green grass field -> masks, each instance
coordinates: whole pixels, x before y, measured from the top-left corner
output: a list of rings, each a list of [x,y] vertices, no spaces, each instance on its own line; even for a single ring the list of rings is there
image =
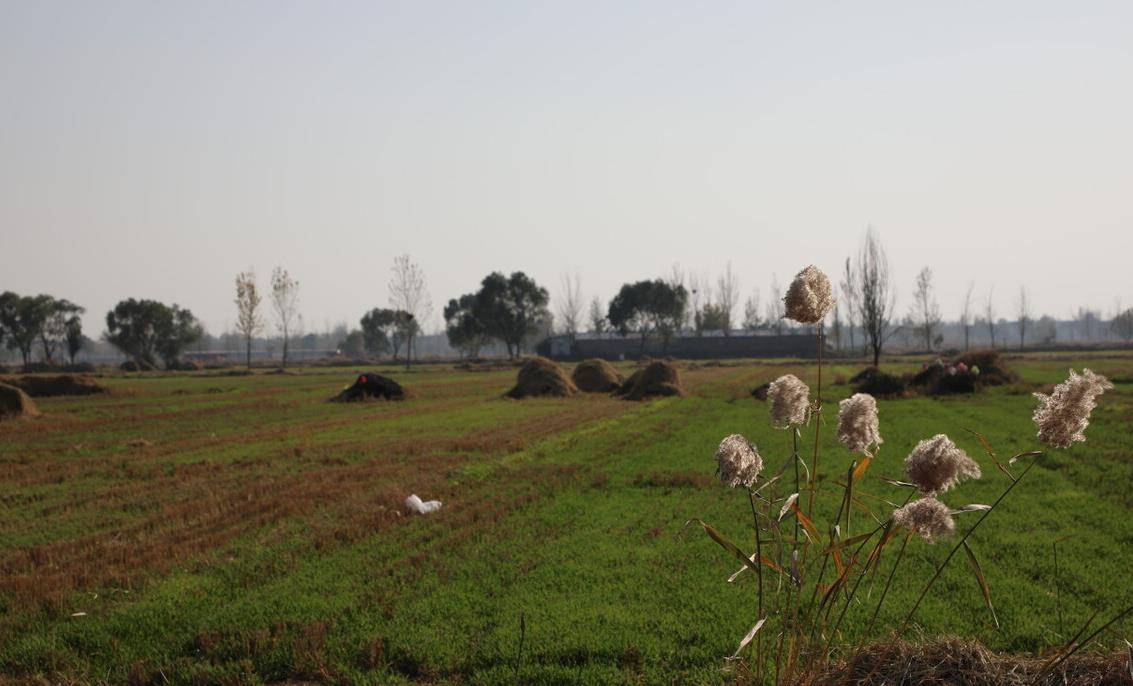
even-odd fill
[[[97,683],[514,683],[524,622],[520,683],[719,683],[728,679],[723,660],[755,621],[755,592],[751,574],[726,584],[738,563],[687,520],[698,516],[750,548],[750,511],[746,497],[715,481],[713,453],[721,437],[739,431],[757,443],[769,466],[789,456],[790,434],[770,428],[766,405],[749,397],[750,388],[790,370],[814,386],[814,367],[786,364],[696,365],[682,371],[689,396],[637,403],[596,396],[517,401],[502,398],[515,370],[476,372],[437,366],[385,370],[414,393],[407,402],[342,405],[324,402],[353,378],[351,370],[308,369],[289,374],[108,377],[106,397],[40,399],[41,420],[0,423],[0,675],[0,682]],[[983,467],[984,477],[945,495],[950,505],[992,502],[1007,484],[968,429],[984,433],[1001,457],[1036,448],[1030,391],[1065,379],[1067,368],[1087,366],[1114,379],[1117,388],[1102,397],[1085,445],[1047,454],[974,536],[1002,626],[994,629],[973,576],[961,557],[954,560],[918,614],[914,633],[972,636],[999,650],[1033,651],[1064,642],[1095,610],[1108,617],[1133,602],[1133,356],[1099,354],[1089,357],[1031,356],[1011,361],[1025,383],[973,397],[879,401],[884,445],[861,488],[894,501],[905,495],[877,477],[902,478],[902,460],[919,439],[946,432]],[[951,544],[910,542],[901,573],[882,611],[882,627],[892,628]],[[833,493],[851,458],[834,439],[835,402],[851,393],[843,382],[858,366],[827,366],[822,488]],[[403,514],[402,500],[413,493],[445,501],[441,511],[424,517]],[[873,605],[848,612],[844,641],[856,639]],[[1133,635],[1131,620],[1104,636],[1109,644]],[[1060,565],[1061,622],[1052,550],[1057,540]],[[978,515],[960,515],[961,530]]]

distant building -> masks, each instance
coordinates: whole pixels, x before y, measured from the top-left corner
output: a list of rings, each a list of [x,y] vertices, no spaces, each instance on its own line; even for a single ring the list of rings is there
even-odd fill
[[[670,338],[666,347],[661,338],[656,336],[647,338],[643,350],[641,338],[632,334],[625,337],[615,334],[577,334],[573,340],[567,334],[548,337],[536,347],[536,352],[553,359],[572,360],[599,358],[610,360],[635,359],[642,355],[654,357],[669,356],[686,359],[753,358],[808,358],[817,356],[819,335],[813,333],[777,334],[752,333],[744,331],[725,336],[722,332],[706,332],[700,335],[688,332]]]

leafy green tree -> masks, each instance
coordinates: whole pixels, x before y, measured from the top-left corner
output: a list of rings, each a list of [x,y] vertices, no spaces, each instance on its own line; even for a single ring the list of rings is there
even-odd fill
[[[705,331],[722,331],[729,325],[728,314],[724,305],[715,303],[708,303],[704,307],[699,315],[700,330]]]
[[[70,365],[75,365],[78,353],[86,346],[88,338],[83,334],[81,318],[77,315],[73,315],[67,319],[65,326],[65,343]]]
[[[120,302],[106,316],[107,327],[105,339],[139,364],[153,366],[157,357],[161,358],[167,367],[175,366],[185,348],[203,336],[203,329],[189,310],[181,308],[175,304],[170,307],[153,300],[137,300],[132,298]]]
[[[666,350],[670,338],[676,333],[685,317],[688,295],[684,286],[670,284],[660,279],[639,281],[631,284],[625,284],[609,304],[607,317],[614,329],[624,336],[634,331],[641,336],[640,354],[643,354],[648,337],[655,332],[662,337],[662,351]]]
[[[396,360],[397,351],[393,347],[393,343],[396,338],[400,348],[401,338],[396,332],[401,321],[406,317],[406,313],[386,308],[374,308],[363,315],[360,322],[364,343],[364,350],[370,354],[377,355],[392,351]]]
[[[522,351],[523,342],[538,332],[540,326],[550,321],[551,316],[547,306],[549,299],[548,291],[522,272],[517,271],[506,277],[500,272],[490,273],[481,283],[481,289],[476,293],[473,308],[474,315],[484,328],[488,335],[504,342],[511,359]]]
[[[361,357],[366,351],[366,337],[362,331],[355,329],[350,332],[337,346],[340,353],[352,357]]]
[[[451,299],[443,311],[446,324],[446,334],[450,345],[462,351],[466,356],[475,357],[487,343],[490,338],[486,324],[476,317],[476,308],[477,298],[476,294],[466,294],[457,299]]]
[[[65,299],[56,299],[50,296],[39,296],[39,305],[44,311],[43,323],[39,333],[40,340],[42,347],[44,361],[50,364],[55,363],[55,351],[67,346],[68,322],[85,312],[84,308],[74,304]]]
[[[20,351],[25,368],[31,363],[33,347],[40,338],[51,312],[51,306],[54,300],[51,296],[21,296],[12,292],[0,293],[0,324],[6,332],[8,349]]]

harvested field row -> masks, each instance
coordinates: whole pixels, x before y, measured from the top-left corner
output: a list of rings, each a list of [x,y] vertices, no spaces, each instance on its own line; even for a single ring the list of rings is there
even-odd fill
[[[790,435],[768,427],[768,408],[747,395],[753,385],[799,369],[788,365],[710,366],[680,370],[688,395],[642,404],[595,396],[515,401],[500,399],[516,372],[461,373],[484,380],[454,396],[420,395],[404,403],[334,406],[318,383],[263,395],[283,401],[201,420],[178,438],[178,410],[192,395],[147,392],[144,400],[166,405],[153,446],[131,451],[115,447],[132,436],[100,431],[105,451],[64,455],[79,468],[68,474],[50,452],[31,446],[26,422],[0,426],[0,435],[20,437],[16,446],[0,442],[0,465],[30,482],[36,465],[64,477],[62,482],[15,485],[0,475],[0,578],[15,580],[0,590],[0,671],[23,679],[45,674],[52,681],[128,683],[178,674],[209,684],[240,673],[237,683],[307,681],[515,683],[520,615],[526,625],[521,682],[720,683],[722,660],[749,629],[755,601],[750,578],[727,584],[736,564],[709,539],[684,528],[690,517],[705,517],[739,543],[750,515],[747,502],[717,483],[711,451],[722,435],[741,429],[776,469],[790,456]],[[964,564],[950,567],[918,615],[915,630],[961,632],[997,650],[1030,652],[1066,638],[1096,609],[1109,616],[1123,607],[1125,592],[1111,581],[1128,565],[1127,505],[1089,485],[1133,479],[1125,425],[1133,414],[1133,387],[1119,384],[1096,414],[1088,446],[1052,456],[974,538],[1003,628],[990,627],[978,589]],[[878,477],[900,477],[904,455],[919,439],[945,429],[985,468],[985,478],[964,485],[964,502],[990,502],[1003,480],[962,428],[981,428],[1001,453],[1025,448],[1031,398],[996,390],[972,402],[918,398],[880,404],[885,444],[862,488],[862,496],[892,497]],[[948,548],[921,544],[906,554],[904,580],[878,619],[889,626]],[[1058,543],[1062,558],[1092,560],[1060,569],[1065,630],[1057,626],[1049,549],[1068,527],[1082,534]],[[399,517],[406,490],[444,501],[443,509],[427,516]],[[1045,384],[1066,373],[1060,362],[1020,365],[1024,383]],[[44,399],[49,422],[90,412],[72,399]],[[842,630],[851,640],[863,629],[870,608],[851,609]],[[144,396],[110,396],[92,401],[125,412]],[[824,387],[824,423],[849,386]],[[250,393],[263,382],[289,388],[304,378],[242,378]],[[52,443],[88,443],[88,436],[55,429]],[[837,465],[845,454],[832,439],[822,459]],[[256,424],[254,441],[239,441],[239,426]],[[39,571],[56,591],[42,592],[31,582]],[[836,364],[826,378],[848,377],[855,369]],[[422,414],[384,417],[416,406]],[[437,636],[439,621],[454,629]]]

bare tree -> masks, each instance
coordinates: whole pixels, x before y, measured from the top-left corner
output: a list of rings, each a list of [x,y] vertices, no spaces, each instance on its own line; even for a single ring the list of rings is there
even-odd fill
[[[236,287],[236,294],[235,303],[238,309],[236,329],[243,336],[246,346],[246,365],[251,369],[251,351],[253,339],[263,328],[263,319],[259,310],[261,302],[261,297],[258,292],[254,272],[250,270],[238,274],[235,281]]]
[[[922,334],[926,351],[933,350],[934,335],[942,320],[939,304],[935,298],[932,269],[926,266],[917,274],[914,294],[913,315],[912,319],[916,322],[916,327]]]
[[[1097,326],[1100,321],[1100,312],[1087,306],[1085,307],[1079,307],[1075,316],[1076,322],[1084,340],[1090,342],[1094,340]]]
[[[992,348],[996,347],[995,333],[996,311],[994,305],[994,286],[988,288],[985,303],[984,316],[988,329],[990,344]]]
[[[964,346],[965,350],[970,349],[970,332],[972,321],[972,301],[974,289],[974,283],[970,281],[961,305],[959,322],[963,329],[964,335]]]
[[[679,262],[674,262],[671,266],[669,276],[664,280],[675,290],[678,286],[686,288],[686,275],[685,271]],[[685,328],[692,313],[687,310],[681,314],[681,320],[676,328],[679,331]]]
[[[835,301],[832,318],[832,323],[831,330],[835,345],[835,349],[839,350],[842,348],[843,326],[840,303]]]
[[[410,368],[413,352],[414,339],[421,330],[422,324],[432,312],[432,304],[427,288],[427,283],[422,268],[406,253],[395,258],[389,285],[389,304],[400,316],[399,327],[406,346],[406,369]]]
[[[846,327],[848,331],[849,346],[852,351],[856,348],[854,335],[857,322],[857,314],[859,310],[860,296],[857,290],[858,285],[853,266],[853,260],[848,256],[845,261],[843,275],[840,287],[845,305],[845,313]]]
[[[1127,343],[1133,339],[1133,308],[1125,310],[1114,316],[1111,325],[1111,331]]]
[[[276,326],[282,339],[281,367],[286,367],[290,346],[290,339],[297,312],[299,282],[292,277],[287,270],[277,266],[273,271],[271,279],[272,284],[271,303],[276,319]]]
[[[757,286],[746,300],[744,308],[744,328],[750,331],[755,331],[761,325],[760,306],[760,293]]]
[[[689,277],[689,289],[691,308],[691,313],[694,329],[699,336],[704,330],[704,312],[705,306],[712,303],[713,295],[711,281],[706,274],[697,275],[690,272]]]
[[[1020,337],[1020,351],[1024,350],[1027,327],[1031,320],[1031,313],[1028,293],[1025,286],[1021,286],[1019,292],[1016,302],[1016,309],[1018,317],[1017,323]]]
[[[733,270],[730,259],[726,264],[725,270],[717,280],[717,291],[719,302],[724,315],[724,333],[727,337],[733,325],[733,313],[739,301],[740,291],[739,276]]]
[[[606,330],[607,323],[606,312],[598,296],[594,296],[591,301],[590,305],[589,314],[590,325],[592,333],[601,334]]]
[[[772,327],[777,334],[782,334],[786,325],[785,314],[785,305],[783,301],[783,294],[776,275],[773,272],[769,300],[766,306],[766,317],[768,326]]]
[[[890,326],[896,302],[887,255],[876,231],[871,227],[866,233],[863,243],[859,251],[855,273],[857,285],[856,290],[860,296],[859,305],[859,316],[868,345],[873,355],[873,366],[879,365],[880,357],[885,342],[892,332]]]
[[[584,307],[580,276],[576,272],[573,276],[568,273],[563,273],[560,278],[561,287],[562,289],[557,300],[556,308],[564,330],[570,338],[574,340],[582,323],[583,307]]]

